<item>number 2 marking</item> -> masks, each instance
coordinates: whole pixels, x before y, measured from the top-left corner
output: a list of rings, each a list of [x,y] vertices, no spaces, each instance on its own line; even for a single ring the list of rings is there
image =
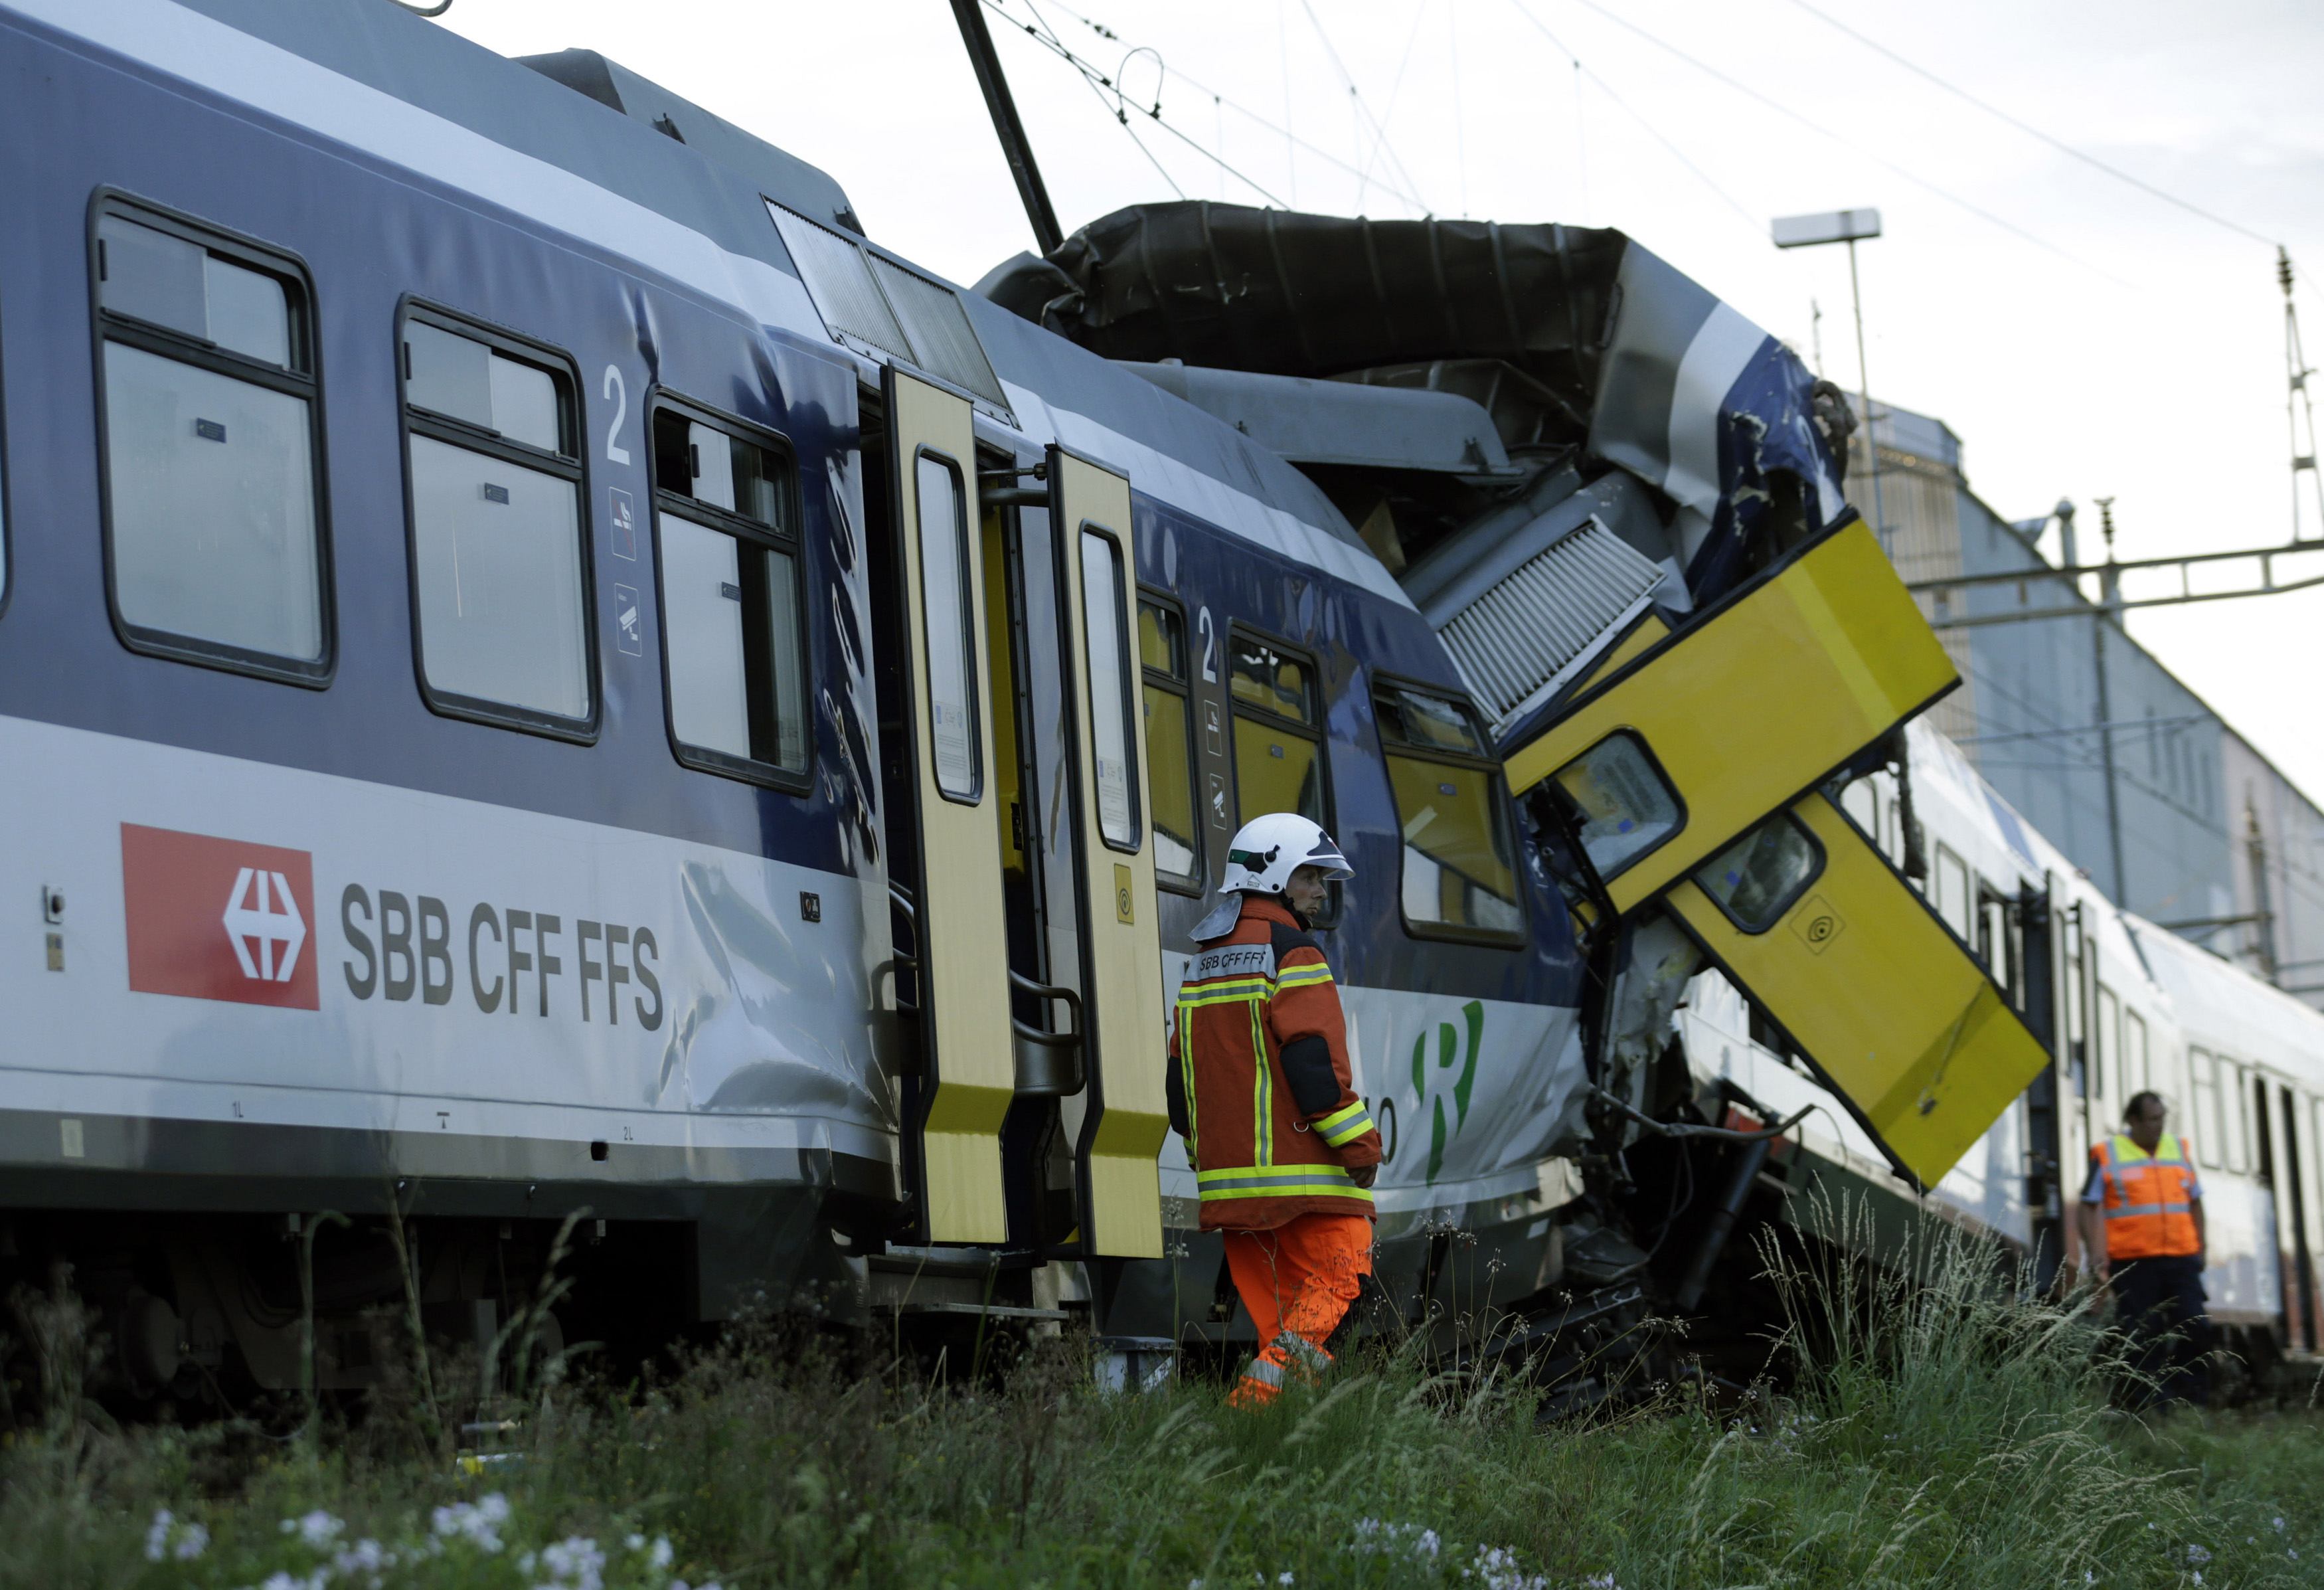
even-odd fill
[[[1213,621],[1207,606],[1204,605],[1197,610],[1197,630],[1202,641],[1201,679],[1205,682],[1217,682],[1218,677],[1216,663],[1216,639]]]
[[[605,450],[606,458],[611,463],[624,466],[631,464],[631,454],[617,439],[626,417],[626,392],[624,381],[617,366],[609,363],[604,371],[600,396],[617,402],[617,408],[608,430]]]

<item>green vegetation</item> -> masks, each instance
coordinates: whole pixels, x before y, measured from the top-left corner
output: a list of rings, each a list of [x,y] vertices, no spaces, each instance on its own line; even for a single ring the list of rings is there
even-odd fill
[[[1789,1390],[1721,1406],[1676,1392],[1599,1420],[1536,1428],[1531,1391],[1515,1382],[1433,1375],[1410,1347],[1355,1354],[1335,1379],[1256,1416],[1228,1410],[1220,1386],[1188,1382],[1143,1395],[1102,1397],[1075,1342],[1037,1343],[996,1385],[937,1387],[916,1373],[849,1373],[770,1326],[738,1329],[644,1383],[617,1388],[549,1376],[526,1397],[508,1461],[463,1473],[429,1411],[458,1365],[378,1395],[358,1420],[272,1440],[245,1425],[115,1432],[77,1419],[17,1431],[0,1460],[0,1583],[63,1586],[566,1586],[567,1590],[842,1585],[1462,1586],[1483,1590],[1706,1585],[2305,1585],[2324,1575],[2324,1419],[2311,1412],[2185,1417],[2149,1425],[2108,1413],[2087,1319],[2075,1311],[1997,1299],[1988,1258],[1962,1239],[1936,1235],[1897,1280],[1779,1264],[1801,1368]]]

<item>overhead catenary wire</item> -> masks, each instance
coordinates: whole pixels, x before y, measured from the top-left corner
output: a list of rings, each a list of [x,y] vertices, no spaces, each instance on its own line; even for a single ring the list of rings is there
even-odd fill
[[[1571,62],[1576,74],[1596,84],[1600,91],[1738,216],[1756,237],[1763,236],[1761,217],[1741,202],[1621,97],[1601,75],[1582,63],[1576,53],[1521,0],[1508,0],[1515,10]],[[1584,173],[1584,208],[1588,208]]]
[[[1417,194],[1419,186],[1392,144],[1388,142],[1385,122],[1373,115],[1352,75],[1347,68],[1309,0],[1300,0],[1301,5],[1336,73],[1351,97],[1361,118],[1370,123],[1376,137],[1376,149],[1383,151],[1408,189]]]
[[[1593,0],[1571,0],[1755,103],[1826,138],[1941,199],[2043,251],[2117,285],[2129,289],[2135,285],[1897,162],[1865,148],[1860,140],[1822,124],[1672,43],[1618,11]]]
[[[1267,131],[1285,137],[1297,151],[1355,177],[1361,174],[1360,169],[1259,112],[1164,61],[1165,80],[1175,79]],[[988,10],[1111,94],[1119,90],[1114,76],[1072,50],[1043,20],[1039,27],[1026,22],[1008,9],[1015,0],[981,0]],[[1273,206],[1292,208],[1264,185],[1175,125],[1160,110],[1157,105],[1139,107],[1139,113]],[[1375,174],[1370,182],[1418,214],[1430,213],[1424,200]],[[1102,23],[1064,6],[1050,5],[1109,42],[1120,42],[1120,36]],[[1030,12],[1034,0],[1021,0]]]

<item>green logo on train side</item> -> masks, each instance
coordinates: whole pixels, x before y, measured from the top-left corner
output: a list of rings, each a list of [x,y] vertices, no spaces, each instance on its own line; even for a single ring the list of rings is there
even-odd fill
[[[1433,1185],[1443,1168],[1448,1145],[1462,1133],[1469,1111],[1484,1025],[1484,1009],[1481,1001],[1466,1002],[1460,1012],[1466,1033],[1449,1021],[1438,1023],[1433,1034],[1425,1031],[1416,1037],[1412,1054],[1411,1073],[1417,1107],[1427,1114],[1430,1123],[1429,1150],[1424,1181]],[[1435,1041],[1433,1065],[1430,1051],[1432,1036]],[[1452,1105],[1448,1126],[1447,1096]]]

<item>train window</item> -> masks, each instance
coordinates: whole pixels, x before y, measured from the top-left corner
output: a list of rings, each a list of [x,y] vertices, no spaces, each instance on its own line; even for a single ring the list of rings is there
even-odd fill
[[[329,669],[330,629],[310,290],[297,262],[276,252],[109,201],[98,215],[94,266],[101,337],[99,374],[106,519],[113,607],[124,641],[134,648],[306,684],[321,685]]]
[[[1964,861],[1941,844],[1936,849],[1932,878],[1935,887],[1935,904],[1939,916],[1964,943],[1974,943],[1968,869]]]
[[[2094,1092],[2098,1098],[2112,1105],[2126,1099],[2120,1066],[2120,1008],[2118,997],[2112,989],[2101,984],[2097,990],[2095,1038],[2092,1077]]]
[[[1743,932],[1758,935],[1774,927],[1821,871],[1824,858],[1819,844],[1796,818],[1786,812],[1757,827],[1693,874],[1694,882]]]
[[[2147,1024],[2143,1017],[2135,1011],[2126,1009],[2124,1012],[2123,1040],[2124,1086],[2126,1098],[2137,1092],[2155,1087],[2151,1070]]]
[[[2190,1048],[2191,1126],[2198,1157],[2204,1166],[2218,1169],[2226,1163],[2217,1059],[2201,1048]]]
[[[1139,605],[1139,641],[1143,682],[1143,707],[1156,868],[1164,882],[1199,889],[1202,876],[1185,618],[1179,609],[1159,598],[1141,596]]]
[[[1079,535],[1084,631],[1084,654],[1090,699],[1092,755],[1100,833],[1106,845],[1133,853],[1139,846],[1141,820],[1137,767],[1131,743],[1130,637],[1120,599],[1124,578],[1120,543],[1112,535],[1085,522]]]
[[[1844,811],[1872,840],[1876,847],[1882,847],[1882,824],[1879,796],[1869,775],[1850,781],[1842,790],[1840,804]]]
[[[1401,834],[1401,901],[1406,927],[1412,933],[1515,943],[1522,939],[1524,928],[1508,809],[1498,763],[1480,726],[1468,709],[1443,698],[1394,684],[1375,690],[1376,716]]]
[[[582,473],[574,378],[555,354],[434,311],[412,308],[401,328],[412,565],[421,678],[429,702],[436,710],[569,737],[587,738],[595,718],[590,615],[581,513]]]
[[[1628,732],[1616,732],[1554,775],[1550,781],[1552,794],[1572,820],[1586,856],[1601,879],[1609,878],[1679,829],[1685,816],[1678,797],[1642,740]]]
[[[964,491],[958,467],[953,461],[923,451],[916,462],[921,593],[928,665],[927,695],[936,782],[945,796],[971,805],[980,800],[982,771],[969,603],[969,547]]]
[[[2222,1151],[2227,1169],[2242,1174],[2250,1170],[2248,1114],[2249,1101],[2244,1068],[2225,1057],[2219,1057],[2218,1067]]]
[[[809,756],[802,592],[788,458],[772,439],[724,415],[712,420],[664,402],[653,409],[651,448],[668,703],[672,740],[679,761],[705,771],[765,782],[792,782],[804,777]]]
[[[1238,812],[1244,820],[1274,811],[1296,811],[1328,827],[1318,707],[1311,666],[1268,642],[1237,632],[1230,637],[1230,692],[1233,707]]]

